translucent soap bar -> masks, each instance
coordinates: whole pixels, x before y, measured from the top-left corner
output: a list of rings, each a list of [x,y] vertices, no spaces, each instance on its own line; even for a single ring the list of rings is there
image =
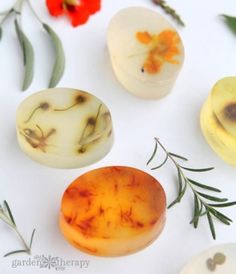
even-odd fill
[[[236,77],[227,77],[220,80],[215,84],[202,108],[201,113],[200,120],[202,131],[206,140],[214,151],[224,160],[232,165],[236,166],[236,129],[235,125],[236,121]]]
[[[118,12],[111,20],[108,30],[107,38],[111,61],[116,77],[127,90],[140,97],[148,99],[157,99],[162,97],[170,92],[182,67],[184,56],[184,48],[180,37],[172,25],[163,17],[159,14],[151,10],[141,7],[129,7]]]
[[[165,224],[166,202],[166,198],[163,188],[157,180],[143,171],[129,167],[106,167],[90,171],[76,179],[66,190],[62,198],[60,218],[60,227],[62,232],[65,237],[72,245],[85,252],[99,256],[121,256],[136,252],[144,248],[154,241],[160,234]]]
[[[56,88],[42,91],[28,97],[22,102],[17,111],[17,135],[19,144],[22,150],[32,159],[40,163],[51,167],[62,168],[79,168],[93,163],[99,160],[109,152],[113,143],[113,133],[111,116],[109,110],[103,102],[91,94],[80,90],[64,88]]]
[[[188,263],[181,272],[180,274],[210,274],[214,273],[219,274],[232,274],[236,273],[236,244],[234,243],[227,243],[229,244],[224,244],[216,246],[213,247],[205,251],[201,254],[197,256]]]

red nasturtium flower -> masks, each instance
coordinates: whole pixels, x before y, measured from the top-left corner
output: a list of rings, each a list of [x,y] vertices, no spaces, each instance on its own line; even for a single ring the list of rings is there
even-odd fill
[[[101,0],[46,0],[46,3],[49,11],[52,16],[60,16],[65,14],[66,15],[70,18],[72,25],[75,27],[82,24],[86,23],[89,18],[90,15],[95,13],[100,10],[101,6]]]

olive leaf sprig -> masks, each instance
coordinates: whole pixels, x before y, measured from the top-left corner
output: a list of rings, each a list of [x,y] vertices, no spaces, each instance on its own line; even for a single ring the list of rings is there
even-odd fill
[[[48,25],[41,20],[33,8],[31,4],[30,0],[17,0],[13,6],[13,7],[6,11],[0,13],[0,19],[2,16],[2,20],[0,22],[0,41],[3,33],[2,27],[6,20],[12,15],[14,15],[14,20],[15,28],[17,36],[23,55],[23,61],[25,69],[23,82],[22,89],[24,91],[29,88],[33,80],[34,75],[35,59],[35,55],[33,46],[29,39],[25,33],[22,27],[21,21],[23,4],[27,3],[29,7],[33,14],[39,22],[44,30],[49,36],[52,44],[54,48],[54,63],[49,83],[49,88],[55,87],[63,76],[65,68],[65,56],[63,46],[61,41],[59,37],[53,29]]]
[[[23,253],[31,254],[31,249],[35,233],[35,228],[33,231],[31,235],[30,243],[28,245],[26,242],[23,237],[20,233],[16,225],[13,215],[7,202],[8,201],[4,201],[2,206],[1,204],[0,207],[0,219],[12,228],[16,233],[20,239],[24,247],[24,249],[23,249],[12,251],[4,255],[4,257],[6,257],[14,254]]]
[[[185,24],[178,13],[172,8],[169,6],[167,4],[165,0],[152,0],[154,4],[155,4],[159,6],[168,14],[181,26],[185,26]]]
[[[206,216],[209,224],[210,229],[213,239],[216,239],[216,235],[214,223],[214,219],[217,219],[221,222],[226,225],[230,225],[232,221],[230,218],[219,211],[218,208],[230,207],[236,205],[236,201],[234,202],[228,202],[228,199],[224,198],[220,198],[212,195],[206,194],[205,191],[219,193],[222,191],[217,188],[204,184],[200,183],[195,180],[188,177],[184,172],[206,172],[215,169],[212,167],[199,169],[191,168],[180,165],[177,161],[177,159],[185,161],[188,161],[188,159],[184,157],[174,153],[168,151],[162,144],[158,138],[155,138],[155,147],[153,152],[150,158],[147,163],[148,166],[157,154],[158,146],[162,149],[166,155],[163,162],[150,170],[155,170],[160,168],[165,165],[168,160],[172,161],[177,171],[178,194],[176,199],[167,207],[170,208],[179,203],[180,203],[186,192],[188,187],[192,191],[194,199],[193,204],[193,217],[190,223],[196,228],[198,227],[200,217]]]

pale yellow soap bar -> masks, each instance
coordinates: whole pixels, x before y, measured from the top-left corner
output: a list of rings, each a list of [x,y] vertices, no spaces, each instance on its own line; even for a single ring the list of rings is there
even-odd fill
[[[184,48],[180,37],[174,27],[163,17],[159,14],[149,9],[141,7],[129,7],[118,12],[111,20],[108,29],[107,39],[111,62],[114,71],[117,78],[126,89],[137,96],[147,99],[158,99],[168,94],[174,86],[176,79],[181,69],[184,59]]]
[[[91,94],[80,90],[64,88],[57,88],[41,91],[30,96],[23,101],[18,108],[17,113],[17,135],[19,144],[22,150],[32,159],[40,163],[51,167],[62,168],[79,168],[93,163],[99,160],[109,152],[113,143],[113,133],[111,116],[109,110],[103,102]]]
[[[236,77],[226,77],[217,82],[214,86],[212,90],[202,108],[200,117],[200,121],[203,134],[209,144],[214,151],[224,160],[232,165],[236,166]]]
[[[106,167],[90,171],[76,179],[66,190],[62,199],[60,217],[60,227],[62,232],[65,237],[72,245],[85,252],[99,256],[116,256],[127,255],[138,251],[146,247],[156,239],[163,229],[165,223],[166,205],[166,198],[164,190],[158,181],[148,174],[140,170],[129,167],[114,166],[112,167]]]

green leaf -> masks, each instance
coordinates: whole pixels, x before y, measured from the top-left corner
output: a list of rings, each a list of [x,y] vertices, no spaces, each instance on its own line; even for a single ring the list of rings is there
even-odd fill
[[[192,221],[190,222],[193,223],[195,229],[196,227],[197,229],[198,225],[200,214],[201,213],[199,209],[199,203],[198,198],[196,194],[194,194],[194,216]]]
[[[218,211],[214,209],[210,208],[209,207],[209,211],[219,220],[223,223],[227,225],[231,225],[229,224],[233,221],[225,215]]]
[[[31,236],[30,243],[30,249],[31,249],[34,237],[36,229],[34,229]]]
[[[165,160],[159,165],[157,167],[151,168],[151,170],[155,170],[160,168],[167,162],[168,158],[168,154],[167,153]]]
[[[16,226],[16,224],[12,213],[8,204],[6,200],[5,199],[3,203],[11,220],[14,225]]]
[[[180,202],[181,202],[182,199],[186,191],[187,187],[187,184],[186,181],[184,187],[182,191],[178,196],[168,207],[168,209],[169,209],[175,205],[176,204]]]
[[[64,73],[65,67],[65,56],[63,47],[62,43],[60,39],[56,33],[51,27],[46,24],[43,24],[44,29],[46,30],[50,37],[54,47],[55,51],[55,60],[53,69],[49,85],[49,88],[52,88],[56,86],[62,77]]]
[[[2,32],[3,34],[1,26],[0,29],[0,42],[2,38]]]
[[[8,253],[3,256],[6,257],[7,257],[11,255],[22,253],[28,253],[28,251],[26,250],[15,250],[17,251],[13,251]]]
[[[213,196],[209,195],[199,192],[197,192],[200,196],[208,200],[218,202],[225,202],[229,200],[226,198],[220,198]]]
[[[197,172],[206,172],[214,169],[214,167],[199,169],[197,169],[189,168],[181,166],[181,168],[182,168],[188,171]]]
[[[207,214],[208,221],[210,228],[212,236],[214,240],[216,239],[216,235],[214,226],[212,218],[209,212]]]
[[[209,204],[209,206],[214,207],[228,207],[236,205],[236,202],[231,202],[227,203],[215,204]]]
[[[233,33],[236,34],[236,17],[234,17],[226,15],[222,15],[224,19],[225,24],[226,24]]]
[[[150,158],[146,164],[147,165],[152,161],[155,156],[157,152],[158,145],[157,141],[155,141],[155,145],[154,150]]]
[[[27,37],[22,30],[17,20],[15,20],[15,24],[17,36],[23,52],[23,56],[25,68],[25,74],[22,89],[24,92],[31,84],[33,79],[34,71],[34,51],[33,47],[31,43]]]
[[[174,153],[169,152],[169,154],[173,157],[178,158],[185,161],[188,161],[188,159],[184,157]]]
[[[189,178],[187,178],[189,182],[196,186],[200,187],[201,188],[216,192],[221,192],[221,190],[204,184],[202,184],[193,180]]]

